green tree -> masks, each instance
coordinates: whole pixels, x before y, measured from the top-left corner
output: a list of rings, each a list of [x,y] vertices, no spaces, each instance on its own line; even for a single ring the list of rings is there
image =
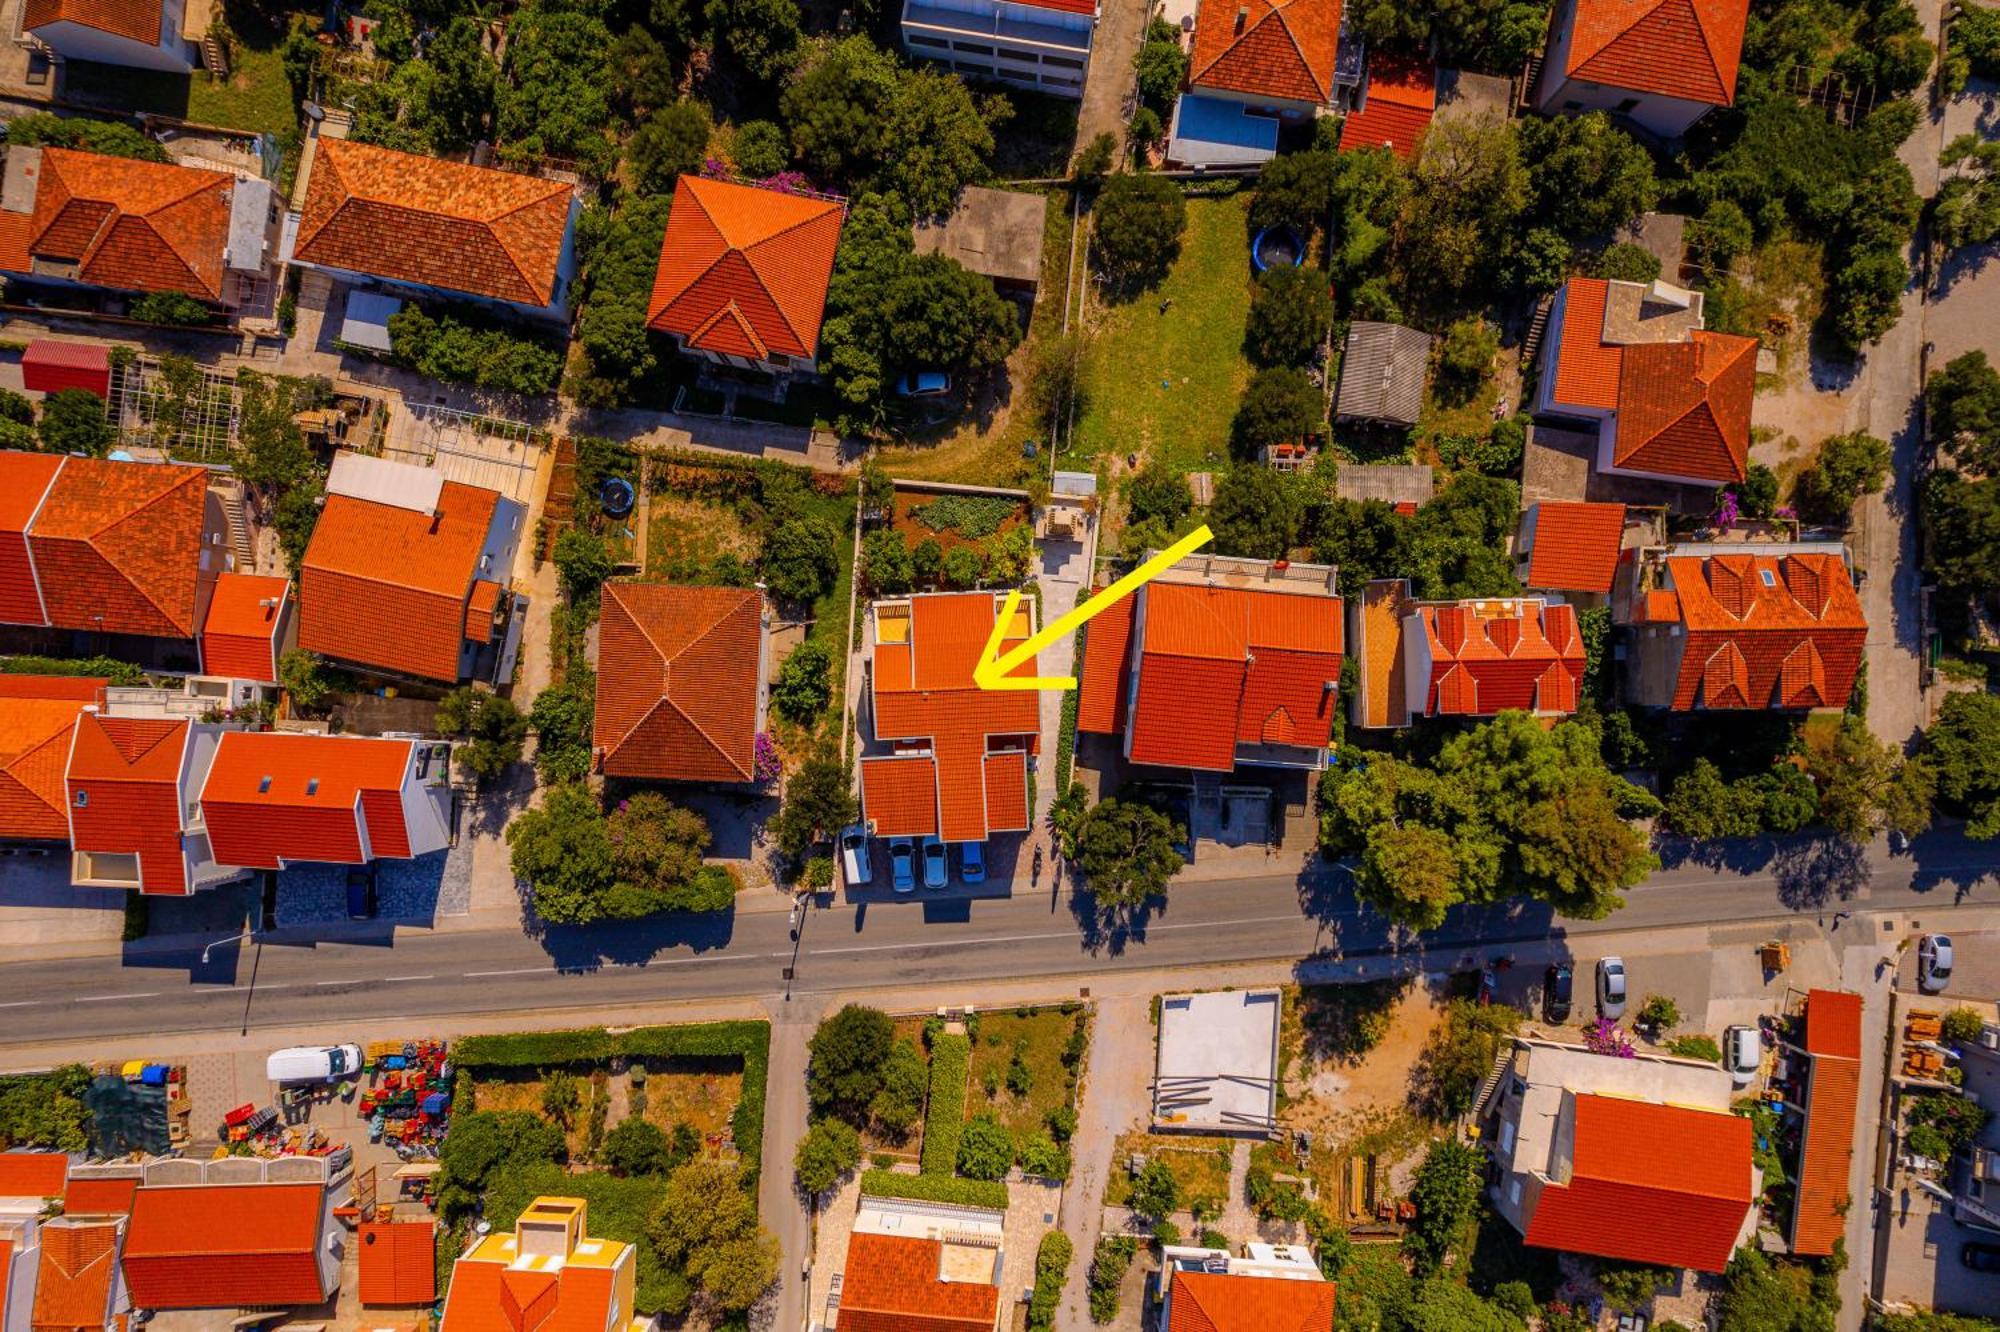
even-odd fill
[[[1093,212],[1096,254],[1107,273],[1115,282],[1138,287],[1150,286],[1163,278],[1177,256],[1186,221],[1186,203],[1176,184],[1158,175],[1122,173],[1109,178],[1098,196]]]
[[[882,159],[885,147],[885,126],[899,76],[895,59],[865,36],[858,35],[820,46],[806,56],[781,94],[780,107],[783,123],[789,128],[793,152],[802,165],[817,177],[851,188],[865,181]]]
[[[1588,264],[1591,275],[1598,278],[1628,282],[1649,283],[1660,276],[1662,266],[1659,257],[1642,246],[1629,242],[1618,242],[1608,246]]]
[[[1977,590],[2000,585],[2000,480],[1985,478],[1971,482],[1955,470],[1937,469],[1926,479],[1921,497],[1926,537],[1926,566],[1946,588]]]
[[[1505,1309],[1481,1299],[1474,1291],[1440,1275],[1421,1283],[1414,1292],[1406,1322],[1407,1332],[1520,1332],[1524,1325]]]
[[[630,1177],[664,1175],[674,1168],[673,1149],[666,1132],[640,1116],[631,1115],[612,1127],[606,1135],[597,1158],[615,1174]]]
[[[1240,459],[1255,459],[1262,448],[1279,443],[1298,442],[1324,425],[1327,397],[1304,370],[1283,366],[1257,370],[1251,377],[1232,423],[1232,445]]]
[[[836,547],[840,537],[829,522],[813,514],[774,525],[765,535],[758,565],[773,596],[781,602],[811,603],[831,589],[838,575],[839,563]]]
[[[1984,350],[1973,350],[1956,357],[1928,379],[1925,391],[1931,437],[1963,466],[1988,475],[2000,470],[2000,372],[1990,364]]]
[[[1527,172],[1531,209],[1536,218],[1574,240],[1583,240],[1612,231],[1654,208],[1659,192],[1651,154],[1600,110],[1573,116],[1527,117],[1515,122],[1520,144],[1520,155]]]
[[[543,1072],[540,1100],[543,1115],[565,1130],[572,1128],[582,1103],[581,1082],[575,1075],[562,1068]]]
[[[780,850],[788,856],[801,856],[816,841],[855,819],[859,807],[851,791],[849,771],[836,745],[829,745],[813,753],[786,782],[782,807],[768,826]]]
[[[868,533],[863,539],[863,566],[865,582],[874,593],[885,595],[900,595],[910,591],[914,583],[914,569],[908,542],[901,533],[887,528]]]
[[[1691,254],[1695,261],[1713,274],[1725,274],[1733,260],[1749,253],[1754,243],[1754,232],[1750,219],[1736,202],[1727,198],[1717,198],[1709,202],[1701,216],[1689,225],[1688,236]]]
[[[318,713],[333,692],[334,685],[323,660],[315,654],[302,649],[292,649],[282,654],[279,660],[279,681],[294,708],[309,715]]]
[[[1851,714],[1844,716],[1832,742],[1825,750],[1808,750],[1808,766],[1820,789],[1820,819],[1845,839],[1864,844],[1884,828],[1912,837],[1929,827],[1931,802],[1937,782],[1926,761],[1904,761],[1898,749],[1875,740],[1862,719]]]
[[[1450,325],[1439,345],[1436,385],[1437,392],[1447,403],[1464,404],[1476,397],[1488,376],[1499,347],[1498,331],[1476,315],[1459,319]]]
[[[454,748],[457,765],[481,783],[491,781],[520,759],[528,728],[528,720],[508,698],[467,685],[448,693],[438,704],[434,725],[441,734],[463,738]]]
[[[1159,522],[1171,526],[1178,523],[1190,510],[1192,499],[1185,477],[1157,459],[1151,459],[1143,468],[1127,477],[1123,489],[1131,522]]]
[[[753,120],[738,126],[730,149],[739,170],[755,180],[783,172],[790,163],[790,147],[784,133],[777,125],[765,120]]]
[[[1100,802],[1085,815],[1078,830],[1074,860],[1079,871],[1084,875],[1100,909],[1131,909],[1165,892],[1169,882],[1185,862],[1175,846],[1186,838],[1186,831],[1163,814],[1141,803],[1113,799]]]
[[[994,130],[1012,116],[1011,104],[1002,95],[989,95],[976,102],[963,79],[924,64],[900,72],[890,104],[884,144],[885,155],[880,184],[899,193],[918,217],[949,214],[963,186],[986,178],[994,144]]]
[[[1297,540],[1302,511],[1296,490],[1284,475],[1260,465],[1245,463],[1232,468],[1217,487],[1208,517],[1217,553],[1270,560],[1285,559]]]
[[[928,1084],[928,1070],[916,1045],[908,1039],[899,1039],[891,1047],[881,1070],[882,1084],[869,1103],[869,1115],[876,1123],[896,1134],[906,1133],[920,1117]]]
[[[989,1112],[984,1112],[967,1121],[962,1129],[957,1160],[957,1171],[966,1178],[991,1181],[1003,1179],[1013,1164],[1014,1148],[1012,1137],[1004,1126]]]
[[[705,867],[701,860],[712,839],[706,823],[697,813],[674,804],[657,791],[642,791],[621,801],[606,821],[605,834],[611,846],[612,881],[604,893],[605,914],[614,919],[633,919],[664,911],[720,911],[731,906],[737,885],[723,867]]]
[[[38,431],[43,449],[49,452],[102,457],[109,451],[115,439],[115,431],[107,416],[104,401],[89,390],[78,388],[63,388],[49,395],[44,401]]]
[[[493,1111],[461,1110],[454,1115],[439,1154],[440,1166],[438,1209],[443,1216],[454,1220],[468,1213],[484,1199],[490,1183],[504,1170],[540,1162],[561,1162],[567,1154],[566,1142],[559,1126],[530,1111]]]
[[[595,604],[603,583],[609,576],[613,567],[608,546],[602,538],[582,529],[572,528],[562,533],[555,543],[554,558],[563,595],[574,605],[590,606]]]
[[[786,659],[771,695],[771,703],[781,715],[801,725],[810,725],[824,713],[832,697],[831,677],[832,653],[821,639],[809,638],[799,644]]]
[[[708,111],[700,102],[680,101],[666,105],[649,117],[627,143],[626,152],[635,186],[646,193],[672,194],[677,177],[695,173],[702,166],[713,127]]]
[[[589,10],[530,4],[515,11],[507,28],[508,77],[497,85],[495,97],[495,122],[503,159],[523,163],[547,155],[577,160],[588,174],[601,179],[609,174],[617,154],[607,130],[616,123],[611,104],[614,88],[610,67],[611,37],[602,19]]]
[[[895,1044],[893,1025],[886,1014],[876,1009],[850,1003],[822,1022],[811,1040],[807,1090],[816,1115],[836,1115],[856,1125],[864,1122],[872,1100],[885,1086],[885,1067]]]
[[[605,820],[595,798],[580,785],[562,785],[550,790],[541,806],[521,812],[508,824],[505,835],[511,847],[511,867],[515,877],[529,885],[535,914],[550,924],[583,924],[606,918],[602,898],[614,872]]]
[[[1078,150],[1072,169],[1072,176],[1079,181],[1095,182],[1102,179],[1111,169],[1118,152],[1117,138],[1112,132],[1107,131],[1099,134]]]
[[[594,715],[594,673],[581,663],[571,662],[561,681],[537,694],[529,714],[529,723],[537,738],[535,761],[537,773],[546,785],[583,780],[590,768]]]
[[[1178,1179],[1167,1162],[1156,1158],[1149,1161],[1132,1182],[1128,1198],[1128,1205],[1132,1211],[1155,1222],[1165,1219],[1183,1205]]]
[[[1892,458],[1887,442],[1859,430],[1822,441],[1816,459],[1797,479],[1796,498],[1801,509],[1810,517],[1827,523],[1844,525],[1855,503],[1863,496],[1879,492],[1889,476]]]
[[[860,1157],[860,1139],[854,1127],[836,1118],[821,1118],[812,1124],[796,1149],[794,1165],[799,1188],[808,1195],[817,1196],[827,1192],[858,1164]]]
[[[661,1260],[680,1267],[713,1310],[726,1315],[744,1311],[777,1280],[779,1253],[776,1240],[758,1222],[755,1199],[744,1187],[739,1168],[715,1158],[703,1157],[684,1164],[672,1174],[648,1222],[647,1235]]]
[[[1159,112],[1171,106],[1179,94],[1188,72],[1188,58],[1180,42],[1178,29],[1161,19],[1154,19],[1148,26],[1144,40],[1135,58],[1140,96],[1147,105]]]
[[[45,112],[33,112],[13,118],[9,123],[8,143],[18,147],[52,146],[82,150],[102,155],[166,163],[172,161],[163,147],[129,123],[60,116]]]
[[[214,321],[215,311],[183,291],[157,291],[146,293],[133,302],[128,313],[131,318],[144,322],[164,325],[189,327],[206,325]]]
[[[1448,1122],[1469,1110],[1478,1085],[1492,1067],[1502,1041],[1512,1035],[1524,1017],[1519,1011],[1502,1004],[1476,1004],[1463,998],[1448,1001],[1443,1019],[1429,1034],[1411,1074],[1412,1104],[1434,1122]]]
[[[1664,803],[1664,819],[1678,834],[1699,840],[1753,836],[1762,830],[1763,801],[1761,795],[1747,784],[1726,782],[1715,764],[1703,756],[1673,782]]]
[[[1280,154],[1265,165],[1256,182],[1256,192],[1251,201],[1249,224],[1254,231],[1275,227],[1288,227],[1307,238],[1326,225],[1331,214],[1335,183],[1339,173],[1338,157],[1332,152],[1314,151]]]
[[[1302,366],[1311,362],[1325,344],[1333,319],[1333,306],[1323,276],[1310,268],[1286,266],[1266,270],[1255,282],[1246,326],[1245,347],[1253,360],[1265,366]]]
[[[1395,265],[1402,288],[1422,300],[1449,309],[1465,290],[1478,288],[1481,273],[1495,269],[1528,203],[1528,181],[1511,124],[1493,115],[1439,120],[1428,130],[1423,147],[1409,173],[1410,191],[1394,226]]]
[[[1986,693],[1956,692],[1948,694],[1923,740],[1922,757],[1936,777],[1938,795],[1948,809],[1967,818],[1966,834],[1984,839],[2000,834],[2000,698]]]
[[[709,0],[704,13],[717,41],[753,79],[768,83],[778,78],[790,65],[800,38],[800,12],[795,0]]]
[[[1479,1151],[1455,1136],[1433,1141],[1412,1182],[1411,1199],[1417,1210],[1416,1219],[1403,1239],[1403,1251],[1410,1257],[1414,1274],[1421,1278],[1439,1270],[1478,1204],[1483,1158]]]

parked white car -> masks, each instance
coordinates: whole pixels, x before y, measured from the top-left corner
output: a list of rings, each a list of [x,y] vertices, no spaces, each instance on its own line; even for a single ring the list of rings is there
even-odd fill
[[[1753,1026],[1731,1026],[1725,1030],[1722,1045],[1724,1066],[1729,1072],[1734,1086],[1740,1088],[1748,1086],[1755,1078],[1762,1061],[1762,1043],[1759,1031]]]
[[[359,1046],[353,1043],[334,1046],[289,1047],[274,1052],[267,1057],[267,1079],[276,1083],[329,1082],[359,1075],[364,1057]]]
[[[1947,988],[1953,968],[1953,941],[1946,935],[1927,934],[1920,938],[1918,946],[1918,987],[1923,993],[1936,994]]]
[[[1624,1016],[1627,998],[1626,972],[1622,959],[1614,956],[1600,959],[1596,966],[1596,993],[1598,1007],[1601,1017],[1615,1022]]]
[[[850,885],[866,885],[872,880],[872,868],[867,831],[859,824],[849,826],[843,830],[840,840],[846,882]]]

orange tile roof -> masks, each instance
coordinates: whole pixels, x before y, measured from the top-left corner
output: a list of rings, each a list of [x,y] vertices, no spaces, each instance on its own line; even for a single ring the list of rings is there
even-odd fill
[[[1127,596],[1093,618],[1086,627],[1078,692],[1078,727],[1082,732],[1108,734],[1121,733],[1125,726],[1130,647],[1136,598]]]
[[[27,535],[28,528],[66,459],[60,456],[14,451],[0,451],[0,623],[43,625],[46,621]]]
[[[1413,606],[1407,579],[1377,579],[1365,584],[1358,619],[1359,695],[1363,711],[1359,724],[1369,728],[1400,727],[1409,724],[1405,655],[1403,649],[1404,620]]]
[[[648,328],[678,334],[692,348],[762,360],[779,354],[810,359],[815,356],[825,300],[844,215],[839,203],[701,177],[685,176],[678,179],[649,306]]]
[[[503,590],[499,583],[486,579],[477,579],[473,583],[467,606],[465,631],[467,640],[482,644],[491,642]]]
[[[1330,737],[1336,698],[1325,682],[1339,679],[1343,611],[1339,597],[1155,582],[1142,590],[1144,629],[1137,666],[1138,686],[1129,724],[1132,762],[1225,771],[1233,770],[1237,745],[1270,743],[1323,747]],[[1126,693],[1132,667],[1121,653],[1115,676],[1108,663],[1090,667],[1086,653],[1093,723],[1117,716],[1104,700]],[[1193,696],[1212,704],[1192,711],[1185,704]]]
[[[1276,99],[1321,104],[1331,101],[1341,21],[1342,0],[1202,0],[1197,12],[1190,63],[1189,85]]]
[[[204,673],[267,683],[277,682],[278,640],[290,587],[289,579],[224,571],[218,576],[202,628],[201,645]]]
[[[405,1305],[430,1304],[436,1297],[435,1221],[367,1222],[360,1227],[358,1299],[362,1305]]]
[[[938,824],[937,762],[931,755],[863,756],[859,765],[865,816],[874,834],[884,837],[936,836]]]
[[[940,1280],[942,1243],[931,1239],[858,1232],[850,1234],[840,1296],[839,1327],[845,1332],[991,1332],[999,1312],[999,1289],[991,1284]]]
[[[1575,18],[1565,73],[1571,78],[1621,89],[1722,106],[1732,104],[1750,0],[1575,0]]]
[[[67,840],[69,828],[63,775],[75,723],[84,705],[95,702],[106,680],[95,677],[51,677],[0,675],[0,837],[33,840]]]
[[[538,307],[552,302],[575,190],[571,184],[322,136],[316,142],[294,255],[302,262]]]
[[[1661,475],[1691,477],[1718,484],[1740,482],[1746,474],[1758,342],[1754,338],[1697,330],[1687,343],[1642,343],[1623,347],[1619,377],[1618,414],[1612,462],[1618,467]]]
[[[23,28],[30,31],[58,22],[70,22],[151,46],[159,46],[165,9],[162,0],[27,0],[23,12]]]
[[[1170,1319],[1164,1332],[1331,1332],[1335,1310],[1336,1288],[1331,1282],[1196,1271],[1174,1272],[1170,1289]]]
[[[72,848],[81,851],[138,855],[143,893],[181,895],[190,891],[182,836],[183,824],[180,775],[190,729],[186,721],[143,718],[107,717],[92,711],[78,718],[66,776]]]
[[[1605,279],[1573,278],[1565,285],[1559,297],[1561,309],[1561,335],[1557,350],[1552,396],[1557,404],[1611,411],[1617,409],[1623,347],[1603,341],[1603,328],[1610,283]]]
[[[68,1154],[59,1152],[9,1151],[0,1154],[0,1197],[34,1197],[53,1198],[63,1195],[69,1164]]]
[[[514,1247],[499,1248],[492,1236],[456,1261],[451,1276],[441,1325],[450,1332],[612,1332],[637,1332],[645,1324],[628,1308],[619,1309],[621,1285],[630,1298],[629,1272],[637,1262],[631,1245],[600,1238],[592,1242],[602,1247],[592,1261],[551,1263],[543,1259],[516,1258]],[[621,1321],[611,1321],[614,1310]]]
[[[410,847],[399,794],[411,760],[412,742],[406,740],[267,732],[227,732],[219,740],[201,795],[201,805],[216,862],[248,868],[277,869],[285,862],[359,863],[372,856],[408,856]]]
[[[72,1177],[68,1180],[63,1196],[64,1214],[72,1217],[121,1216],[129,1214],[140,1180],[137,1176],[117,1177]]]
[[[324,1206],[324,1187],[305,1183],[261,1183],[233,1185],[147,1186],[136,1191],[122,1265],[134,1306],[160,1310],[320,1303],[329,1293],[318,1266]]]
[[[759,719],[760,669],[765,634],[763,594],[758,590],[629,583],[606,584],[600,623],[594,739],[606,775],[646,779],[736,783],[754,781],[754,743]]]
[[[75,264],[78,282],[124,290],[177,291],[211,301],[220,300],[234,177],[220,172],[45,146],[42,150],[33,210],[25,230],[12,238],[4,261],[16,271],[29,271],[28,258]]]
[[[1387,145],[1401,159],[1411,159],[1430,123],[1436,107],[1436,78],[1434,65],[1427,59],[1378,53],[1369,55],[1366,99],[1362,109],[1349,114],[1341,124],[1340,147],[1343,152]]]
[[[54,475],[27,532],[26,543],[50,624],[60,628],[190,639],[194,637],[208,471],[202,467],[70,457]],[[34,484],[43,469],[12,463],[13,455],[1,454],[0,480],[12,473]],[[4,540],[0,540],[0,571],[6,568]],[[9,528],[0,520],[0,536]]]
[[[948,841],[981,841],[992,831],[1026,831],[1027,824],[1000,821],[1016,809],[1005,768],[990,768],[985,761],[990,750],[1037,744],[1040,721],[1038,697],[1034,691],[984,691],[971,678],[997,614],[994,592],[922,594],[909,599],[910,625],[908,643],[877,643],[870,683],[877,742],[927,742],[932,760],[865,758],[862,767],[864,810],[883,836],[919,835],[923,815],[920,785],[925,764],[932,779],[937,835]],[[1001,644],[1001,652],[1021,641],[1029,604],[1024,602]],[[1036,670],[1032,658],[1012,673],[1027,676]],[[1000,783],[998,809],[988,787]]]
[[[47,1224],[40,1231],[41,1256],[31,1319],[31,1332],[102,1332],[111,1316],[112,1297],[117,1284],[121,1221],[102,1221],[87,1223],[64,1221]]]
[[[1428,645],[1431,661],[1426,710],[1427,715],[1490,716],[1512,708],[1543,713],[1570,713],[1577,708],[1586,656],[1574,608],[1564,604],[1464,601],[1447,606],[1422,605],[1414,612]]]
[[[1845,706],[1860,667],[1868,626],[1845,563],[1838,554],[1813,552],[1771,555],[1745,552],[1704,556],[1668,554],[1664,563],[1674,602],[1647,597],[1646,621],[1679,622],[1686,627],[1680,674],[1671,706],[1676,710],[1709,707],[1790,709]],[[1811,653],[1798,651],[1809,641]]]
[[[500,496],[493,490],[447,481],[442,484],[436,516],[393,505],[336,494],[328,497],[308,548],[301,573],[299,647],[339,660],[428,679],[458,680],[469,598]]]
[[[1752,1129],[1748,1119],[1731,1113],[1581,1093],[1573,1097],[1573,1145],[1569,1181],[1545,1183],[1528,1221],[1524,1239],[1533,1245],[1627,1261],[1720,1273],[1726,1266],[1753,1203]]]
[[[1792,1248],[1795,1253],[1812,1256],[1828,1255],[1845,1230],[1845,1213],[1851,1200],[1850,1167],[1859,1090],[1859,1057],[1861,1045],[1861,998],[1857,994],[1816,989],[1809,992],[1805,1004],[1806,1031],[1805,1042],[1810,1058],[1805,1124],[1792,1221]]]
[[[1531,506],[1532,539],[1527,584],[1532,589],[1609,593],[1621,550],[1625,510],[1624,504],[1542,501]]]

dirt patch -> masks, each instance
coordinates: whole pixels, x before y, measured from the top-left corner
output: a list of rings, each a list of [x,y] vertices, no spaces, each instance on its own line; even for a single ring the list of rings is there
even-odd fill
[[[1228,1196],[1233,1138],[1180,1135],[1159,1135],[1134,1130],[1120,1136],[1115,1145],[1103,1201],[1112,1206],[1127,1206],[1134,1176],[1128,1164],[1136,1157],[1167,1163],[1177,1181],[1183,1207],[1190,1206],[1196,1199],[1212,1199],[1219,1208]]]
[[[979,546],[982,542],[1010,531],[1027,519],[1026,505],[1019,505],[991,531],[974,536],[952,527],[933,528],[916,516],[915,510],[934,504],[968,500],[975,504],[998,506],[1002,501],[995,497],[956,497],[920,492],[900,491],[895,495],[892,525],[913,548],[926,538],[935,539],[945,554],[959,545]]]
[[[741,1095],[743,1076],[740,1061],[720,1061],[712,1067],[703,1061],[673,1061],[662,1064],[648,1063],[644,1118],[669,1132],[677,1122],[690,1124],[711,1150],[719,1147]]]
[[[1063,1056],[1078,1029],[1089,1021],[1081,1009],[1071,1014],[1052,1008],[1019,1012],[982,1012],[978,1037],[973,1048],[970,1070],[971,1085],[981,1094],[967,1097],[967,1117],[990,1111],[1019,1139],[1041,1131],[1052,1111],[1072,1101],[1077,1077]],[[1017,1055],[1026,1076],[1026,1092],[1017,1094],[1009,1085]]]
[[[652,496],[647,519],[645,570],[647,577],[683,581],[701,576],[720,556],[729,555],[748,563],[757,554],[757,542],[740,517],[725,507],[686,497]]]

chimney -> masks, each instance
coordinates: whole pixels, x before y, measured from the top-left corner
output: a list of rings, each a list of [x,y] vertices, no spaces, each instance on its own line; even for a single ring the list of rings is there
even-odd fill
[[[1239,6],[1236,12],[1234,27],[1234,35],[1241,36],[1245,29],[1249,12],[1247,4]]]

